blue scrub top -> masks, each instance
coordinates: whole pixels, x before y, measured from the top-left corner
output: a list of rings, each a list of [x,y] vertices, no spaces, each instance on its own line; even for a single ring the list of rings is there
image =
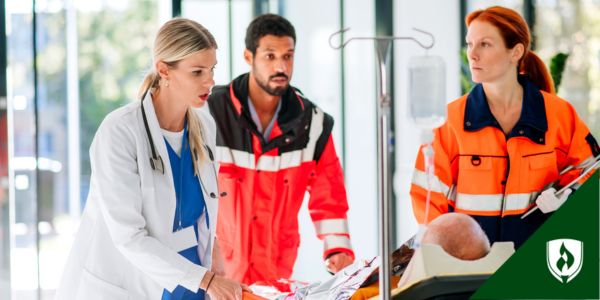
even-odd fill
[[[190,148],[188,144],[187,123],[186,121],[182,144],[181,157],[178,156],[166,139],[165,140],[174,181],[174,185],[176,193],[176,211],[173,226],[173,232],[186,227],[193,226],[197,239],[199,239],[198,232],[198,220],[202,213],[206,211],[206,205],[198,178],[194,173],[194,168]],[[200,300],[205,299],[205,294],[203,290],[191,291],[181,286],[177,286],[173,292],[169,293],[165,288],[161,300],[191,299]],[[198,246],[193,246],[178,253],[197,265],[202,265],[198,252]],[[208,213],[206,216],[208,227]]]

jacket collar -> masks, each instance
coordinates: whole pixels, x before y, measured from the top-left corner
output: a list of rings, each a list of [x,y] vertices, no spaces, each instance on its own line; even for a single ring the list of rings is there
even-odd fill
[[[525,76],[519,75],[517,80],[523,87],[523,98],[521,114],[516,124],[507,137],[507,139],[511,137],[522,136],[529,138],[533,142],[539,144],[545,144],[545,133],[548,129],[544,98],[540,90],[530,81]],[[477,131],[487,126],[495,127],[501,129],[496,119],[492,114],[482,85],[478,83],[468,95],[464,115],[464,130],[472,132]]]
[[[304,100],[299,96],[299,92],[293,87],[290,85],[281,98],[281,107],[277,117],[277,124],[283,133],[285,133],[293,129],[297,128],[304,114],[305,106]],[[247,121],[252,128],[256,129],[252,119],[248,102],[249,73],[246,73],[239,76],[233,80],[230,86],[231,100],[239,116]]]

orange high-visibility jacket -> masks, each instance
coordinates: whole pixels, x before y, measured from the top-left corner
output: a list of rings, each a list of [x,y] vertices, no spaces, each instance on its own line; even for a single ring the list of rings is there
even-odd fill
[[[579,175],[583,167],[588,166],[600,152],[597,142],[571,105],[557,96],[541,91],[523,76],[519,76],[519,81],[524,90],[523,106],[520,118],[508,136],[504,134],[490,110],[481,84],[475,86],[470,93],[448,104],[448,118],[445,124],[436,129],[433,143],[435,172],[430,184],[432,192],[428,219],[432,220],[440,214],[453,211],[468,214],[475,218],[483,228],[491,242],[500,241],[514,241],[518,248],[549,216],[538,211],[521,220],[520,216],[534,206],[538,194],[550,184],[557,182],[556,187],[564,186]],[[419,151],[412,180],[411,194],[414,213],[419,223],[425,222],[426,200],[428,182],[425,170],[423,153]],[[581,168],[559,176],[559,172],[571,165]],[[588,177],[576,184],[576,189]]]
[[[335,252],[346,252],[354,257],[350,242],[346,215],[348,207],[342,169],[336,153],[331,135],[333,119],[291,87],[282,96],[280,109],[268,143],[263,137],[252,120],[248,109],[248,73],[233,80],[230,85],[215,87],[209,100],[209,106],[217,125],[217,157],[220,163],[219,182],[221,192],[228,193],[219,200],[217,235],[225,262],[226,276],[235,280],[250,284],[257,281],[270,281],[291,276],[299,247],[298,216],[306,191],[310,192],[308,208],[318,236],[324,243],[323,258]]]

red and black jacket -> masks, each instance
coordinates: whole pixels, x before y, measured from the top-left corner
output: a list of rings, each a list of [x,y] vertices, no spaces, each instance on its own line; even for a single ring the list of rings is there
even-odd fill
[[[228,277],[246,283],[290,277],[292,272],[300,240],[298,230],[298,214],[306,192],[310,192],[309,209],[318,237],[324,241],[324,258],[332,253],[342,251],[354,256],[350,243],[346,214],[348,207],[342,169],[331,136],[334,119],[304,97],[292,86],[281,97],[281,107],[269,140],[265,140],[252,120],[248,106],[248,86],[249,74],[244,74],[235,79],[228,85],[215,87],[209,100],[209,107],[217,126],[217,158],[220,162],[219,183],[221,191],[228,194],[220,199],[217,233]]]

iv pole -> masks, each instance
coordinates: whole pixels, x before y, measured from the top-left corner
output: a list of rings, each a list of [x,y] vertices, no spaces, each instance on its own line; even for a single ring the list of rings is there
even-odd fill
[[[412,29],[427,35],[431,38],[431,42],[428,46],[413,37],[398,37],[394,36],[374,37],[354,37],[349,39],[337,46],[333,45],[332,40],[334,36],[342,34],[351,28],[346,28],[332,34],[329,39],[330,46],[334,49],[342,49],[353,40],[371,40],[375,41],[375,48],[377,55],[377,79],[378,99],[377,114],[378,118],[377,139],[378,144],[377,157],[379,169],[378,176],[378,184],[379,190],[378,197],[379,229],[379,240],[381,263],[379,273],[379,291],[380,299],[386,300],[390,300],[390,276],[391,272],[390,257],[390,223],[391,215],[390,206],[391,202],[389,198],[391,191],[389,184],[389,180],[390,176],[388,163],[389,151],[391,140],[389,135],[392,126],[389,121],[390,114],[392,107],[389,91],[388,75],[386,72],[386,68],[389,63],[391,44],[394,40],[411,40],[417,43],[421,47],[425,49],[431,49],[435,42],[435,38],[431,33],[415,28]]]

